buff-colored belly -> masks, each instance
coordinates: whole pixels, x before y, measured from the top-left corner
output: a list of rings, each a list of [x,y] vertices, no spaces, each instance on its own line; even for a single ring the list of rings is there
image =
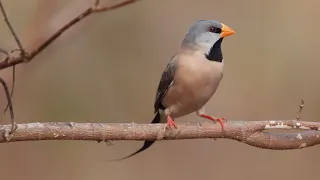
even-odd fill
[[[169,110],[172,118],[175,118],[189,114],[199,109],[207,103],[216,91],[219,85],[222,75],[222,64],[217,62],[212,62],[205,60],[207,61],[197,61],[185,62],[180,65],[176,72],[174,83],[168,91],[164,99],[163,98],[163,103]]]

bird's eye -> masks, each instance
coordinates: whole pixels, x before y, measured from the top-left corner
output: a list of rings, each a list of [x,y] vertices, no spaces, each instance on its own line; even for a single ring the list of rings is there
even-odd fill
[[[221,33],[221,29],[216,27],[210,27],[209,31],[213,33]]]

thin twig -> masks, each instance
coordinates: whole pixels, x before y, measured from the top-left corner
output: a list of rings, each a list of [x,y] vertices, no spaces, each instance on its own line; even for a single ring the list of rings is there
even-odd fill
[[[15,73],[16,68],[17,67],[13,66],[12,73],[12,86],[10,94],[11,99],[13,98],[14,88],[16,78]],[[9,107],[9,103],[7,103],[7,105],[5,109],[4,108],[4,113],[6,113],[6,112]],[[11,54],[15,52],[16,51],[20,51],[19,49],[15,49],[10,52]]]
[[[41,52],[55,40],[62,34],[71,27],[86,17],[94,13],[101,12],[103,12],[113,10],[124,6],[139,1],[137,0],[129,0],[121,2],[120,2],[110,6],[96,6],[96,2],[94,6],[87,9],[80,14],[76,17],[66,24],[51,36],[41,44],[37,47],[33,49],[33,51],[28,53],[28,54],[29,55],[24,58],[23,57],[11,59],[8,56],[4,61],[0,62],[0,70],[6,68],[25,62],[29,62]]]
[[[10,94],[11,101],[12,100],[14,91],[14,87],[16,78],[15,73],[16,66],[13,66],[12,73],[12,86]],[[8,102],[7,105],[5,109],[4,108],[4,112],[5,114],[8,109],[10,105],[9,104]]]
[[[4,54],[8,57],[9,55],[9,53],[5,50],[0,48],[0,52]]]
[[[95,4],[96,9],[99,5],[100,7],[100,0],[96,0],[95,3]]]
[[[10,31],[18,46],[20,53],[20,55],[22,59],[26,59],[26,55],[27,55],[18,36],[16,33],[9,20],[6,12],[1,0],[0,1],[0,6],[1,12],[8,27]],[[13,66],[12,73],[12,87],[10,95],[10,98],[14,97],[13,96],[15,80],[15,66]],[[9,101],[4,111],[4,113],[5,113],[9,106]],[[7,58],[9,58],[9,54],[7,52]]]
[[[11,120],[11,130],[9,134],[12,134],[17,128],[17,126],[14,119],[14,115],[12,103],[11,98],[9,92],[9,90],[5,81],[0,77],[0,82],[3,86],[7,99],[10,112]]]
[[[107,11],[121,7],[125,6],[126,5],[130,4],[134,2],[136,2],[139,0],[126,0],[128,1],[124,1],[111,6],[105,6],[99,7],[99,4],[97,7],[99,8],[95,8],[94,11],[95,12],[100,12]]]
[[[16,42],[21,52],[22,56],[26,55],[25,54],[25,51],[20,40],[14,30],[9,20],[6,12],[1,0],[0,1],[0,8],[3,15],[5,21],[10,30],[10,31]]]

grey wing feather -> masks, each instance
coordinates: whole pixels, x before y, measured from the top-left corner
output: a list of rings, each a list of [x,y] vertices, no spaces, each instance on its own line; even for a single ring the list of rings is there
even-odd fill
[[[174,81],[174,78],[175,72],[177,68],[176,57],[172,57],[170,61],[166,67],[162,74],[161,80],[160,80],[156,95],[154,107],[155,111],[155,114],[162,105],[161,106],[161,102],[166,93]]]

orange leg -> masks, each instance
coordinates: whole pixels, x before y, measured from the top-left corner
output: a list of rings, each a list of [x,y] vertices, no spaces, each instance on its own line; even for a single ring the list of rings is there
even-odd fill
[[[222,121],[227,121],[226,118],[222,117],[223,118],[217,117],[213,117],[205,114],[201,114],[198,116],[214,121],[218,121],[220,124],[222,128],[223,131],[224,129],[224,122]]]
[[[170,116],[171,115],[167,115],[167,125],[168,127],[172,127],[177,128],[177,127],[174,121]]]

